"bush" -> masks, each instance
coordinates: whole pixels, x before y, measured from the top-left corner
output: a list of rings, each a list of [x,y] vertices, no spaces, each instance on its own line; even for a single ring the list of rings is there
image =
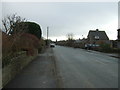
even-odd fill
[[[39,40],[36,36],[32,35],[34,34],[24,33],[20,35],[16,34],[17,35],[8,35],[4,33],[3,32],[2,39],[2,64],[3,66],[8,64],[11,63],[11,59],[17,56],[18,56],[18,52],[25,51],[27,51],[27,55],[34,56],[32,55],[36,54],[35,49],[38,49],[40,44]]]
[[[35,35],[38,39],[40,39],[42,34],[40,25],[36,23],[32,22],[21,22],[19,23],[18,23],[12,32],[12,34],[16,34],[14,33],[19,32],[22,30],[22,32],[23,32]]]
[[[24,53],[27,53],[23,51],[20,52],[14,52],[10,53],[7,55],[2,56],[2,67],[3,67],[10,64],[12,61],[12,59],[21,55]]]
[[[112,49],[109,44],[101,44],[100,46],[100,50],[98,51],[107,52],[105,53],[112,52]]]
[[[118,48],[113,48],[112,51],[112,53],[116,53],[120,54],[120,49]]]
[[[46,47],[46,43],[45,40],[41,39],[40,40],[40,44],[38,48],[38,53],[40,53],[44,51]]]

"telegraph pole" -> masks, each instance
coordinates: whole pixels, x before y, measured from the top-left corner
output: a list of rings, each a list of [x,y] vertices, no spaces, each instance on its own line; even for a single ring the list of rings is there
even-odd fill
[[[48,39],[49,31],[49,27],[47,25],[47,47],[49,44]]]
[[[48,40],[49,28],[48,26],[47,29],[47,40]]]

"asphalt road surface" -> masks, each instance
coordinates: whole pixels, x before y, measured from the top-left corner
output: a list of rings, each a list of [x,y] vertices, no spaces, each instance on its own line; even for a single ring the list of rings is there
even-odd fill
[[[54,47],[56,48],[51,48],[47,49],[45,53],[41,54],[39,54],[37,58],[34,60],[17,75],[16,76],[16,77],[7,84],[4,88],[117,88],[118,86],[118,59],[113,57],[111,57],[106,54],[98,52],[93,51],[89,51],[81,49],[72,48],[59,46]]]
[[[54,54],[55,55],[58,72],[59,77],[61,80],[61,87],[66,88],[118,88],[118,59],[113,57],[111,57],[106,54],[98,52],[87,50],[72,48],[68,47],[56,46],[57,47],[53,48]]]

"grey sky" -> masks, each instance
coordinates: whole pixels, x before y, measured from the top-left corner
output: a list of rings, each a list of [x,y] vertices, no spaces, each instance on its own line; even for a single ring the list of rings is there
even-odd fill
[[[86,38],[89,31],[89,30],[93,30],[97,29],[97,28],[101,30],[105,30],[107,34],[110,39],[116,39],[117,37],[118,19],[118,3],[116,2],[75,2],[31,2],[33,3],[29,2],[4,2],[3,4],[2,2],[3,17],[4,17],[11,14],[16,13],[22,17],[25,17],[27,20],[36,22],[39,24],[40,24],[43,34],[42,36],[46,38],[46,28],[48,25],[50,29],[49,31],[49,35],[50,39],[54,40],[58,39],[58,40],[62,39],[66,39],[66,34],[71,33],[73,33],[75,38],[82,38],[82,34]]]

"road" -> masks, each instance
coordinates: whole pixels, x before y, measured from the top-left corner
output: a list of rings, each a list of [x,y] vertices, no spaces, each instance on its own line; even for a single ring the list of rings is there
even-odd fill
[[[37,58],[34,60],[17,75],[16,76],[16,77],[7,84],[4,88],[117,88],[118,86],[118,59],[113,57],[111,57],[106,54],[93,51],[89,51],[81,49],[72,48],[59,46],[54,47],[56,48],[51,48],[47,49],[45,53],[41,54],[39,54]]]
[[[53,49],[56,60],[57,67],[59,75],[59,76],[61,79],[62,86],[60,87],[67,88],[118,88],[118,59],[113,57],[111,57],[106,54],[98,52],[92,51],[89,50],[89,51],[81,49],[72,48],[68,47],[57,46],[54,48]]]

